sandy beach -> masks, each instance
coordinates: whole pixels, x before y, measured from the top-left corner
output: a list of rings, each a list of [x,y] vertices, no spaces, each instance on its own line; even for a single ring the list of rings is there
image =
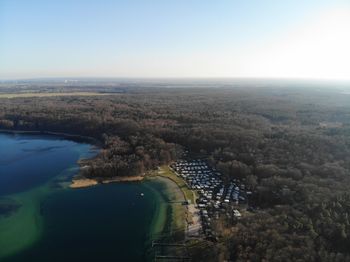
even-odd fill
[[[142,181],[144,178],[144,176],[127,176],[123,177],[116,177],[107,179],[103,179],[100,183],[97,179],[81,178],[73,178],[71,184],[70,183],[70,188],[83,188],[97,185],[98,184],[105,184],[121,182],[135,182]]]
[[[98,184],[98,182],[96,180],[84,178],[80,178],[82,179],[73,179],[70,185],[70,188],[83,188],[93,186]]]

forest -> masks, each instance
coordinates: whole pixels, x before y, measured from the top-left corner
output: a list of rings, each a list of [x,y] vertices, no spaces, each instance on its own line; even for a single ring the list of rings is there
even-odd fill
[[[204,241],[192,250],[194,257],[199,261],[350,261],[350,96],[342,92],[342,87],[320,87],[316,85],[291,84],[258,86],[253,83],[247,85],[222,83],[211,86],[200,83],[173,83],[166,86],[135,83],[131,85],[122,84],[99,87],[103,84],[87,85],[87,90],[107,94],[98,96],[64,96],[0,99],[0,130],[44,131],[59,132],[92,137],[101,142],[102,150],[98,157],[85,163],[90,166],[83,175],[100,179],[105,177],[139,175],[160,165],[170,163],[180,157],[184,149],[205,155],[209,163],[223,173],[225,181],[242,179],[253,193],[250,205],[255,208],[236,222],[223,216],[216,227],[219,235],[218,242]],[[31,92],[36,89],[45,92],[69,91],[69,87],[45,84],[40,87],[30,87]],[[74,91],[85,90],[83,85],[71,87]],[[10,88],[0,88],[0,92],[9,92]],[[20,87],[12,90],[24,92]]]

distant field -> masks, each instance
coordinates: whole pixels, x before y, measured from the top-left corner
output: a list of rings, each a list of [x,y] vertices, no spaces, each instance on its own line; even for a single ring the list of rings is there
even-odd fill
[[[89,92],[66,92],[58,93],[53,92],[51,93],[0,93],[0,98],[18,98],[37,97],[44,97],[63,96],[97,96],[110,95],[109,93],[105,93]]]

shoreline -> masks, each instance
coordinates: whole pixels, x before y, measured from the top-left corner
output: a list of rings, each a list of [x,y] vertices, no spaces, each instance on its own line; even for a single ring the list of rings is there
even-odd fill
[[[77,142],[85,142],[90,144],[94,146],[101,147],[102,144],[98,139],[88,136],[79,135],[61,132],[46,131],[32,130],[20,130],[4,129],[0,129],[0,133],[9,134],[18,134],[39,135],[43,135],[54,136],[59,137]]]
[[[178,189],[182,192],[184,199],[187,203],[184,207],[186,210],[184,215],[185,223],[185,239],[194,238],[200,238],[202,233],[201,232],[202,228],[199,210],[197,207],[196,202],[197,197],[198,197],[194,191],[188,187],[187,183],[181,178],[169,167],[163,167],[158,168],[157,174],[154,175],[157,177],[161,177],[170,181],[176,185]]]
[[[186,224],[185,207],[180,203],[184,201],[181,191],[175,183],[169,179],[158,176],[153,176],[145,178],[144,185],[155,194],[156,198],[154,202],[155,208],[152,221],[150,226],[146,244],[149,247],[147,252],[150,254],[155,251],[150,247],[153,241],[173,243],[186,241]]]

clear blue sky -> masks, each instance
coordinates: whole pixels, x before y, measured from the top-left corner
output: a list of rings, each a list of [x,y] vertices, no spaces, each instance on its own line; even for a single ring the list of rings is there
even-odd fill
[[[246,0],[116,0],[112,1],[100,0],[59,0],[55,1],[23,0],[0,0],[0,79],[43,77],[79,77],[84,76],[97,77],[277,77],[350,78],[349,54],[350,38],[350,0]]]

